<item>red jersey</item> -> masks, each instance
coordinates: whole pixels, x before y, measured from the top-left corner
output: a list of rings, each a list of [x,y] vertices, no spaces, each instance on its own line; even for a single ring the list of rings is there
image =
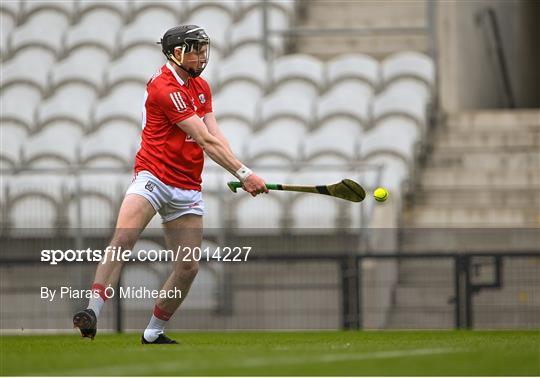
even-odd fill
[[[201,174],[204,162],[204,154],[202,149],[193,139],[175,124],[194,115],[202,117],[207,113],[212,112],[212,101],[210,88],[207,82],[200,77],[190,79],[186,84],[174,70],[171,63],[167,63],[149,80],[145,94],[142,125],[143,129],[141,145],[135,160],[135,172],[147,170],[166,184],[179,188],[201,191]]]

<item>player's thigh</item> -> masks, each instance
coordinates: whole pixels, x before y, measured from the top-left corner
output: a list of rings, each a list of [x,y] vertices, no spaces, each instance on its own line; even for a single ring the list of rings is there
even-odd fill
[[[136,194],[128,194],[125,197],[120,208],[116,225],[115,236],[112,238],[118,242],[113,244],[134,244],[139,235],[156,213],[153,207],[148,200],[141,196]]]
[[[179,251],[178,258],[174,263],[177,267],[181,267],[184,269],[197,269],[198,265],[196,259],[193,258],[193,252],[197,247],[200,251],[202,240],[203,221],[201,215],[191,214],[187,214],[163,224],[165,236],[168,248],[174,251]],[[192,256],[187,256],[189,254]]]
[[[194,214],[187,214],[163,224],[166,240],[169,248],[176,248],[179,246],[193,247],[197,246],[200,247],[202,240],[202,233],[203,225],[202,216]]]

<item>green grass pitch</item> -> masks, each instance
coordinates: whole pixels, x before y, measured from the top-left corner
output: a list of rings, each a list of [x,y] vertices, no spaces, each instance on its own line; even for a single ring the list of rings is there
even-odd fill
[[[351,332],[286,332],[170,333],[182,345],[140,345],[139,334],[98,334],[95,340],[81,339],[78,335],[16,336],[0,336],[0,374],[5,375],[89,375],[94,376],[109,375],[188,375],[192,376],[235,375],[259,376],[264,375],[389,375],[414,376],[483,375],[540,376],[540,331],[377,331]]]

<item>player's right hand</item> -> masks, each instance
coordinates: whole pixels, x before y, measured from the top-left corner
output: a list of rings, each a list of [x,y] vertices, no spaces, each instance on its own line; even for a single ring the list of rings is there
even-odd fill
[[[249,193],[254,197],[259,194],[262,193],[268,193],[268,189],[266,187],[265,181],[254,173],[253,173],[247,177],[243,182],[243,189]]]

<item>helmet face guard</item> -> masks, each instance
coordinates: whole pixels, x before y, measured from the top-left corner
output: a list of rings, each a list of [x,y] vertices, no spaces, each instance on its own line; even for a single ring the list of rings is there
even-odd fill
[[[162,50],[166,57],[175,63],[192,77],[197,77],[202,73],[208,64],[210,51],[210,41],[203,28],[193,25],[187,25],[170,29],[165,34],[161,40]],[[184,67],[184,63],[190,61],[196,61],[197,63],[197,69],[190,68],[188,69]],[[194,53],[197,58],[186,58],[186,54]],[[180,60],[175,55],[175,51],[180,51]]]

